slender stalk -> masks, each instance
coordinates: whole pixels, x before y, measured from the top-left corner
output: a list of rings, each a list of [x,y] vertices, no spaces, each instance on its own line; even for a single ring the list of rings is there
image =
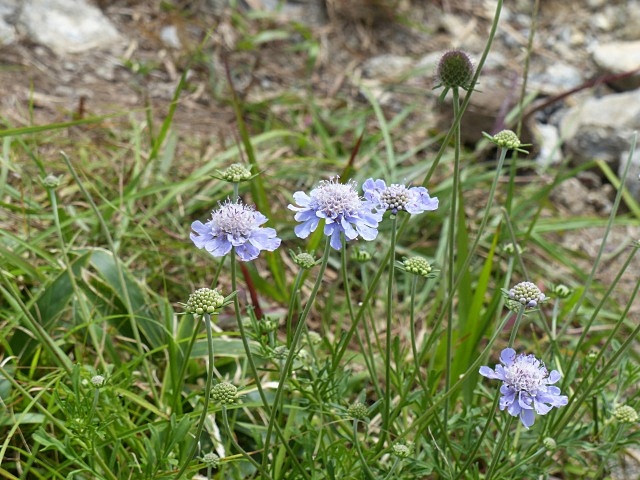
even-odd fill
[[[455,273],[456,229],[458,206],[458,199],[460,196],[460,159],[461,141],[460,122],[453,124],[454,136],[454,166],[448,236],[447,241],[448,248],[447,261],[447,283],[448,301],[445,306],[447,314],[446,341],[445,384],[445,392],[449,391],[451,384],[451,376],[453,337],[453,321],[455,278]],[[453,99],[453,111],[455,118],[459,114],[460,108],[459,89],[456,87],[452,89]],[[449,419],[449,402],[445,402],[444,407],[443,424],[444,430],[443,435],[447,436],[448,423]]]
[[[208,371],[205,388],[205,392],[203,406],[196,429],[192,445],[185,461],[175,477],[175,480],[179,480],[185,472],[192,459],[195,455],[199,444],[199,439],[204,427],[204,423],[208,413],[208,409],[214,371],[214,359],[213,342],[211,322],[211,315],[206,313],[201,316],[206,327],[208,352]]]
[[[274,407],[269,417],[269,422],[265,438],[263,462],[262,468],[265,469],[272,432],[275,425],[277,416],[276,412],[280,409],[284,387],[296,354],[297,345],[304,329],[307,319],[320,287],[328,261],[330,250],[330,238],[327,237],[324,251],[318,275],[310,296],[303,311],[299,317],[286,360],[281,374],[281,378],[275,393],[274,403]]]
[[[507,415],[507,418],[499,439],[491,456],[492,460],[490,466],[484,480],[491,480],[496,469],[498,464],[502,458],[501,454],[506,440],[508,436],[508,434],[513,418],[511,415]]]
[[[358,431],[358,419],[353,419],[353,434],[354,444],[363,469],[367,478],[371,479],[375,479],[376,477],[368,466],[368,462],[364,456],[359,440]]]
[[[378,449],[382,448],[389,433],[390,426],[391,406],[391,365],[392,361],[391,354],[394,297],[393,292],[394,288],[395,256],[395,252],[397,236],[397,215],[391,215],[392,224],[391,228],[390,251],[388,264],[389,272],[386,307],[386,328],[385,332],[386,336],[385,345],[385,379],[384,400],[382,414],[382,426],[380,436],[378,443]]]
[[[234,448],[240,452],[244,458],[248,460],[260,473],[263,478],[270,479],[271,477],[268,472],[264,469],[262,465],[257,462],[251,455],[238,444],[232,431],[230,427],[228,418],[227,409],[226,405],[222,405],[222,414],[223,424],[229,439]]]

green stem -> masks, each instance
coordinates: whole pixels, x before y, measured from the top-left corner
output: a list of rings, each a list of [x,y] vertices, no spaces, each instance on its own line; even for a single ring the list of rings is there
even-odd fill
[[[354,444],[360,460],[362,466],[365,473],[365,477],[372,480],[376,478],[376,477],[368,466],[368,462],[364,456],[359,440],[358,433],[358,419],[353,419],[353,432]]]
[[[501,455],[504,444],[508,436],[508,432],[513,419],[512,415],[508,415],[503,429],[499,440],[491,456],[492,458],[491,464],[485,477],[485,480],[491,480],[499,462],[503,456]]]
[[[328,262],[330,250],[330,237],[327,237],[325,248],[320,265],[320,269],[309,299],[306,304],[304,309],[299,318],[282,372],[280,381],[276,390],[274,401],[274,408],[269,417],[269,422],[265,438],[263,462],[263,468],[266,467],[266,460],[268,457],[268,450],[270,445],[271,435],[276,422],[276,412],[280,409],[283,395],[284,387],[295,357],[297,345],[306,324],[306,320],[309,314],[321,285],[322,281]]]
[[[201,316],[205,324],[207,335],[208,357],[208,369],[203,406],[202,411],[197,426],[190,452],[178,473],[177,473],[174,480],[179,480],[183,475],[192,459],[195,455],[199,444],[199,439],[204,427],[204,423],[208,413],[208,409],[214,371],[214,359],[213,342],[211,322],[211,315],[206,313]]]
[[[447,243],[448,247],[447,285],[448,301],[445,307],[447,312],[446,347],[445,392],[449,391],[451,384],[451,373],[453,341],[453,317],[455,280],[454,269],[455,265],[456,237],[456,228],[458,204],[458,199],[460,195],[460,157],[461,141],[460,122],[453,124],[454,134],[454,164],[450,215],[448,235]],[[453,99],[453,112],[455,117],[459,114],[460,106],[459,91],[457,87],[452,89]],[[444,403],[444,413],[443,424],[444,430],[443,434],[447,436],[449,413],[449,402]]]
[[[260,473],[263,478],[271,479],[271,477],[267,471],[245,450],[238,444],[232,431],[229,424],[226,405],[222,405],[222,412],[223,424],[230,441],[234,448],[240,452],[244,458],[246,458]]]
[[[397,215],[392,215],[391,237],[389,251],[390,251],[388,263],[389,272],[386,307],[386,316],[385,363],[385,380],[384,398],[382,416],[382,426],[380,436],[378,443],[378,449],[382,448],[389,433],[390,426],[391,406],[391,368],[392,360],[391,356],[393,312],[394,301],[393,294],[395,266],[395,252],[397,237]]]

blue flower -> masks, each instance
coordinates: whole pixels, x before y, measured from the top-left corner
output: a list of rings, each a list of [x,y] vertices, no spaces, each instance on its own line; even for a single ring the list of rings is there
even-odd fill
[[[233,246],[241,261],[249,261],[257,258],[261,250],[273,251],[280,246],[281,239],[276,236],[276,231],[272,228],[259,227],[267,221],[266,217],[251,207],[243,204],[239,201],[235,203],[228,200],[217,209],[213,211],[211,220],[204,224],[198,220],[192,223],[191,227],[194,232],[189,236],[197,248],[203,248],[216,257],[224,256],[230,252]]]
[[[567,405],[569,397],[561,395],[559,387],[551,386],[561,378],[559,371],[553,370],[549,373],[543,364],[532,355],[517,354],[513,348],[506,348],[501,353],[500,359],[503,365],[496,365],[495,371],[485,365],[480,368],[479,373],[487,378],[502,380],[500,404],[501,411],[506,409],[511,416],[519,416],[523,425],[527,428],[533,425],[535,419],[534,412],[544,416],[554,407],[559,407]]]
[[[295,227],[294,232],[300,238],[305,238],[315,231],[320,221],[325,219],[324,234],[330,237],[330,245],[337,250],[341,250],[341,232],[345,235],[347,241],[354,240],[359,236],[368,241],[375,239],[378,233],[377,228],[382,215],[372,212],[371,206],[360,198],[356,189],[357,185],[351,181],[345,184],[338,183],[338,176],[326,181],[321,181],[308,195],[301,191],[294,193],[293,197],[298,205],[288,205],[289,209],[296,212],[294,219],[301,223]]]
[[[417,214],[427,211],[437,210],[438,206],[438,199],[430,197],[426,188],[422,187],[408,187],[403,184],[391,184],[388,187],[383,179],[374,180],[370,178],[363,183],[364,198],[378,210],[383,212],[388,210],[395,215],[402,209],[410,214]]]

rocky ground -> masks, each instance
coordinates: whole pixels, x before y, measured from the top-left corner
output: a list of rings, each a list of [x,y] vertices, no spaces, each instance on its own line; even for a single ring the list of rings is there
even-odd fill
[[[242,0],[240,10],[229,8],[228,0],[102,0],[94,4],[86,0],[0,0],[1,83],[4,87],[0,108],[6,124],[14,126],[67,121],[91,115],[129,112],[110,121],[144,121],[144,107],[150,103],[160,118],[165,114],[182,72],[188,69],[188,86],[181,96],[173,125],[187,137],[200,137],[209,151],[234,141],[234,116],[228,101],[225,62],[229,63],[236,89],[249,102],[267,104],[285,92],[303,98],[310,88],[318,104],[327,110],[365,102],[364,93],[371,92],[391,117],[410,104],[424,104],[407,118],[406,134],[394,140],[398,151],[405,151],[424,140],[424,132],[443,130],[449,122],[434,93],[434,65],[446,49],[462,48],[476,61],[480,58],[495,10],[495,0],[288,0]],[[529,139],[541,168],[568,160],[577,163],[597,158],[606,162],[614,172],[620,172],[625,164],[633,132],[640,128],[640,1],[585,0],[573,2],[515,0],[505,2],[496,38],[465,120],[464,139],[473,149],[482,133],[511,126],[507,113],[516,109],[527,71],[524,138]],[[609,213],[614,191],[600,172],[588,172],[563,183],[552,195],[560,211],[570,215]],[[601,242],[602,231],[595,229],[591,232],[568,233],[557,241],[591,253]],[[637,227],[616,228],[611,254],[640,237]],[[640,201],[640,148],[634,158],[626,186]],[[291,107],[284,102],[274,102],[268,108],[275,116]],[[605,282],[619,264],[612,262],[611,273],[602,273]],[[526,56],[532,30],[531,57]],[[631,278],[626,286],[630,290],[636,279]]]

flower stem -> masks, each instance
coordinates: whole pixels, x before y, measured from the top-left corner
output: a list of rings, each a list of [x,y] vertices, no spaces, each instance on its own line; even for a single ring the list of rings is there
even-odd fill
[[[491,456],[492,458],[491,464],[487,473],[484,480],[491,480],[499,462],[501,459],[501,453],[508,435],[508,433],[513,417],[510,415],[508,415],[503,429],[499,440]]]
[[[263,462],[263,470],[266,466],[266,460],[268,457],[268,451],[272,432],[276,422],[276,411],[280,409],[285,383],[295,357],[297,345],[304,329],[308,315],[314,302],[320,287],[328,261],[330,250],[330,237],[327,237],[325,248],[320,265],[320,270],[310,296],[298,320],[294,334],[290,345],[288,354],[281,374],[281,378],[275,393],[274,403],[274,407],[269,417],[269,422],[265,438]]]
[[[456,228],[458,205],[458,199],[460,196],[460,160],[461,140],[460,123],[458,122],[451,127],[454,129],[454,164],[451,203],[448,236],[447,242],[448,248],[447,286],[448,296],[448,301],[445,307],[447,312],[446,349],[445,384],[445,392],[448,392],[451,386],[451,381],[453,338],[453,318],[454,300],[455,278],[454,274],[456,241]],[[454,118],[458,116],[460,109],[460,101],[458,87],[452,89],[453,99],[453,110]],[[449,402],[445,402],[444,409],[443,425],[444,429],[443,435],[447,436],[447,432],[449,416]]]
[[[392,361],[391,356],[393,311],[393,297],[395,252],[397,236],[397,215],[392,215],[392,220],[390,244],[389,264],[389,272],[386,307],[386,328],[385,332],[386,336],[385,347],[385,381],[384,398],[382,414],[382,424],[380,436],[378,443],[378,449],[382,448],[389,433],[391,410],[391,365]]]
[[[213,375],[214,373],[214,360],[213,343],[211,321],[211,315],[205,312],[202,317],[206,327],[208,352],[208,372],[206,382],[204,399],[202,411],[197,425],[193,441],[189,454],[175,478],[175,480],[179,480],[181,478],[195,454],[199,443],[199,439],[204,427],[204,423],[208,412],[208,408]]]
[[[222,405],[222,412],[223,424],[230,441],[234,448],[240,452],[244,458],[246,458],[260,473],[262,477],[267,479],[271,478],[269,474],[256,460],[237,443],[235,436],[233,432],[230,427],[228,419],[227,409],[226,405]]]

